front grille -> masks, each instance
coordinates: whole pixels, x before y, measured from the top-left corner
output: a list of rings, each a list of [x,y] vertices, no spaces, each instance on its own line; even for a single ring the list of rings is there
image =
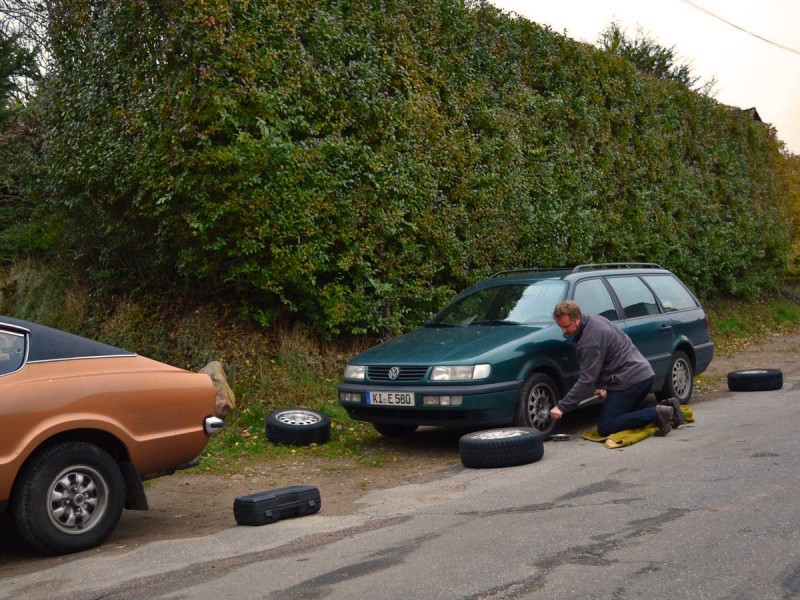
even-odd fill
[[[404,382],[418,381],[424,378],[428,370],[428,366],[404,366],[400,367],[386,366],[368,366],[368,378],[373,381]],[[389,377],[392,369],[399,369],[399,374],[394,378]]]

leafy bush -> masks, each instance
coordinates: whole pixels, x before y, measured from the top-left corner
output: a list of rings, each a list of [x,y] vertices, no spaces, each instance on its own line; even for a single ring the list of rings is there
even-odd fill
[[[98,294],[146,292],[196,300],[218,298],[266,326],[288,315],[329,334],[392,334],[419,322],[453,293],[478,278],[505,268],[630,260],[657,261],[672,269],[702,295],[727,294],[750,297],[774,288],[788,261],[789,223],[785,192],[798,186],[773,129],[674,82],[643,75],[626,59],[573,41],[529,21],[505,15],[487,3],[458,0],[249,1],[58,0],[49,4],[52,71],[35,103],[41,174],[34,183],[37,196],[50,199],[50,221],[64,231],[62,256],[86,272]]]

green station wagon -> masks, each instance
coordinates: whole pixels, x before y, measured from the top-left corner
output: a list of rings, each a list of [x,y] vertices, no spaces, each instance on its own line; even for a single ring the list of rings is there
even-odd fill
[[[609,319],[627,333],[655,370],[654,392],[657,398],[676,397],[684,404],[692,397],[694,375],[704,372],[713,358],[714,346],[710,339],[707,317],[699,302],[680,280],[669,271],[651,263],[582,264],[572,269],[536,269],[501,272],[470,287],[454,298],[422,328],[369,349],[349,361],[338,389],[339,402],[353,419],[371,422],[379,433],[392,437],[410,436],[420,426],[468,427],[525,426],[550,434],[555,425],[548,412],[577,380],[579,369],[574,346],[555,323],[551,314],[557,303],[566,299],[576,300],[585,314],[599,314]]]

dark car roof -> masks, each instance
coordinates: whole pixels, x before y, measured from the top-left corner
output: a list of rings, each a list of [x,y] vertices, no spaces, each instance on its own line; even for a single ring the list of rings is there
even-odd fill
[[[29,331],[30,346],[28,352],[28,361],[38,361],[117,356],[134,356],[135,353],[121,349],[66,332],[35,323],[0,315],[0,325],[6,324]]]

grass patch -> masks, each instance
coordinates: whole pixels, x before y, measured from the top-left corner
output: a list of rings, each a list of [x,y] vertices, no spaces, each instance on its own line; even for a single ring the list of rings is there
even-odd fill
[[[800,304],[791,298],[777,295],[777,297],[752,301],[728,300],[709,303],[706,308],[709,318],[712,340],[716,346],[716,353],[721,356],[729,356],[766,340],[772,335],[787,335],[800,333]]]
[[[795,329],[800,323],[800,306],[786,301],[780,301],[772,307],[772,317],[775,323],[784,326],[788,326]]]

